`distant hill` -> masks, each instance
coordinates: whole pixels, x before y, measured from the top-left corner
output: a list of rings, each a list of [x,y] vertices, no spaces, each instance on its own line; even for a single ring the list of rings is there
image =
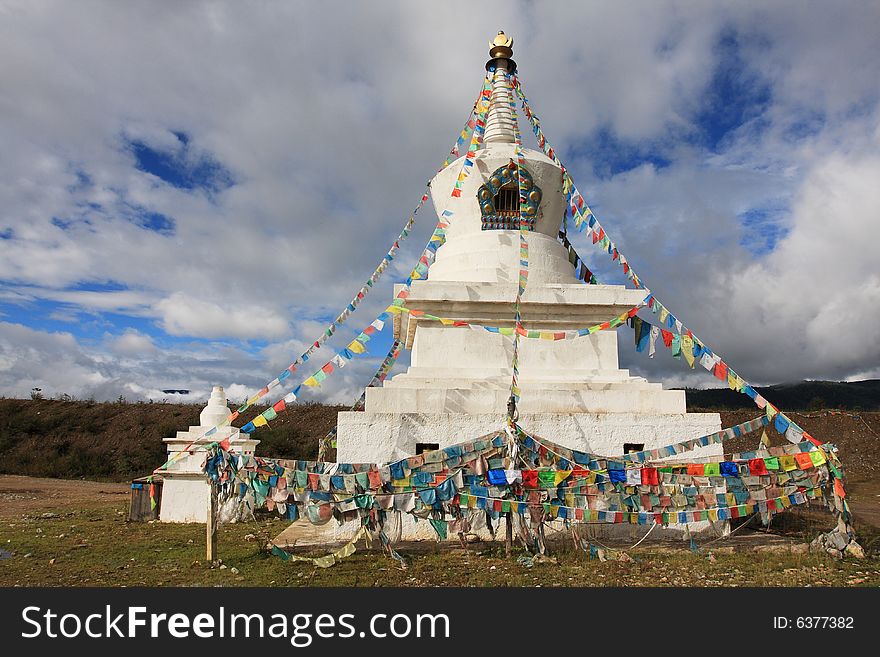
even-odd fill
[[[808,381],[796,383],[779,384],[765,387],[756,387],[757,391],[776,406],[786,410],[805,410],[838,409],[858,411],[880,411],[880,379],[852,382]],[[755,407],[752,400],[745,395],[728,389],[686,389],[687,408],[727,409],[731,410]]]
[[[166,448],[161,440],[198,423],[203,404],[116,403],[112,402],[6,399],[0,398],[0,473],[67,478],[84,478],[119,481],[147,474],[166,460]],[[305,403],[294,405],[257,436],[261,441],[257,453],[283,458],[302,459],[315,457],[319,438],[335,425],[337,412],[344,407]],[[255,406],[242,415],[241,425],[266,408]]]
[[[120,481],[147,474],[165,461],[166,453],[162,439],[197,423],[203,404],[98,403],[91,401],[0,399],[0,473]],[[880,380],[853,383],[807,382],[758,388],[771,402],[794,415],[801,426],[821,437],[832,437],[847,453],[849,472],[872,478],[880,416],[868,412],[880,410]],[[296,404],[254,435],[261,441],[257,449],[258,454],[282,458],[304,459],[315,458],[318,440],[336,423],[337,412],[345,407],[308,403]],[[726,390],[686,390],[689,410],[716,410],[721,412],[724,427],[742,422],[760,413],[747,396]],[[823,413],[800,414],[821,409],[837,409],[866,412],[858,417]],[[252,407],[235,424],[243,424],[266,407]]]

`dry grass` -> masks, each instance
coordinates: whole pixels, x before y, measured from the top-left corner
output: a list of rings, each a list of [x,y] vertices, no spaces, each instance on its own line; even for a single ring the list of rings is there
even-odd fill
[[[880,586],[880,558],[875,554],[862,561],[835,561],[820,555],[793,554],[782,548],[769,548],[759,535],[730,544],[717,543],[694,554],[681,544],[646,545],[630,552],[633,562],[591,560],[565,540],[551,545],[552,561],[527,567],[516,561],[522,550],[506,559],[501,544],[475,544],[466,552],[460,548],[427,543],[400,548],[409,565],[405,571],[381,552],[361,551],[330,569],[320,569],[306,563],[283,562],[262,550],[266,539],[279,533],[287,523],[267,515],[256,522],[222,526],[218,544],[226,570],[204,562],[204,526],[125,522],[127,508],[119,502],[82,508],[58,507],[53,517],[42,517],[46,512],[4,519],[0,531],[0,549],[10,556],[0,561],[0,586],[491,586]],[[781,552],[755,552],[753,543]],[[786,541],[777,535],[771,543],[779,545]],[[256,540],[246,540],[247,533],[259,536]]]

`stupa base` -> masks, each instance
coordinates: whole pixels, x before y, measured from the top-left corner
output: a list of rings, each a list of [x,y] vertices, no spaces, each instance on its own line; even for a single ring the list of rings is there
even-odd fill
[[[505,428],[505,414],[402,413],[341,412],[338,416],[337,461],[383,463],[417,454],[423,449],[444,448]],[[717,432],[721,429],[720,415],[716,413],[647,414],[638,413],[521,413],[518,424],[529,433],[572,449],[604,456],[621,456],[626,450],[624,445],[642,445],[634,449],[651,449]],[[688,452],[688,460],[707,460],[722,455],[721,445],[711,445]]]
[[[340,545],[348,542],[360,528],[358,522],[349,522],[341,525],[333,520],[323,525],[311,525],[307,519],[300,519],[278,535],[273,541],[278,547],[285,548]],[[403,541],[437,541],[438,535],[427,520],[415,518],[409,514],[390,511],[386,532],[393,544]],[[636,543],[646,535],[651,525],[590,523],[578,525],[579,534],[588,540],[592,538],[602,542],[625,542]],[[665,527],[655,527],[648,540],[689,540],[690,536],[716,537],[728,532],[728,521],[701,521],[687,525],[671,524]],[[465,537],[470,541],[477,539],[481,542],[505,540],[505,521],[502,517],[494,522],[494,536],[486,526],[486,513],[473,511],[471,515],[471,526]],[[545,535],[550,536],[557,532],[565,530],[563,520],[545,522]],[[457,533],[449,532],[445,541],[457,543],[460,539]],[[514,535],[514,545],[523,545]],[[391,517],[395,513],[399,515],[399,520]]]

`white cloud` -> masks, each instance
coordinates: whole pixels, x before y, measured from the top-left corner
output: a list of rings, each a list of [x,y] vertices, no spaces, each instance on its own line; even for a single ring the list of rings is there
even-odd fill
[[[150,337],[132,329],[128,329],[119,336],[108,336],[107,343],[107,347],[112,352],[124,356],[147,356],[156,352],[157,348]]]
[[[246,304],[242,307],[225,308],[210,302],[193,298],[182,292],[178,292],[158,302],[156,308],[160,314],[163,328],[168,334],[201,337],[228,336],[248,338],[281,337],[288,333],[288,323],[270,309],[256,305]]]
[[[449,148],[479,89],[487,40],[500,26],[513,35],[522,81],[547,133],[630,261],[662,299],[747,376],[765,381],[848,376],[880,369],[872,312],[878,293],[876,254],[878,112],[876,79],[880,9],[865,3],[818,4],[805,12],[799,2],[666,2],[557,4],[544,2],[508,4],[500,21],[497,7],[464,2],[432,4],[430,21],[417,3],[349,4],[333,12],[318,4],[245,7],[235,3],[190,3],[162,13],[134,4],[7,2],[0,11],[0,142],[0,298],[28,309],[46,301],[56,305],[47,318],[64,320],[110,312],[154,322],[162,331],[143,326],[97,347],[70,335],[7,324],[0,391],[28,392],[28,380],[116,397],[120,386],[134,396],[172,386],[207,392],[214,382],[257,389],[322,332],[321,317],[340,311],[376,265]],[[725,32],[740,36],[741,56],[755,80],[768,86],[769,101],[762,116],[729,135],[715,153],[695,143],[697,113],[706,109],[707,88],[719,62],[718,39]],[[135,168],[132,139],[193,163],[209,154],[230,171],[237,184],[217,193],[177,188]],[[660,150],[672,163],[662,169],[649,165],[601,179],[593,175],[594,154],[583,150],[601,127],[625,144]],[[390,296],[391,278],[406,271],[432,229],[433,217],[426,207],[387,280],[373,291],[338,341],[362,327]],[[783,235],[772,253],[756,256],[738,216],[751,209],[773,207]],[[351,365],[322,394],[344,402],[369,378],[369,365]],[[146,231],[137,224],[142,212],[160,213],[175,223],[173,235]],[[260,355],[210,339],[270,340]],[[654,377],[680,376],[676,363],[646,365]],[[167,336],[200,338],[191,345],[162,346]],[[578,248],[597,268],[602,258],[581,241]],[[190,135],[187,150],[173,132]]]

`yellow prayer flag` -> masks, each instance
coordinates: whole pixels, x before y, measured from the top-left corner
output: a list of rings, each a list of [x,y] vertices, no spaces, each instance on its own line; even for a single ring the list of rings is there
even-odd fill
[[[332,566],[337,562],[332,554],[329,555],[312,559],[312,562],[317,566],[323,568],[327,568]]]
[[[555,473],[554,482],[554,486],[558,486],[564,480],[569,477],[572,471],[570,470],[557,470]]]
[[[695,359],[693,351],[694,342],[692,336],[682,333],[680,342],[681,344],[681,351],[689,365],[692,369],[694,366]]]
[[[253,419],[252,422],[255,427],[259,427],[267,425],[267,420],[261,415],[259,415]]]
[[[347,348],[354,353],[359,354],[365,353],[366,349],[364,345],[360,341],[354,340],[346,346]]]
[[[318,386],[318,381],[312,376],[311,376],[303,382],[303,385],[305,385],[309,387],[314,387]]]

